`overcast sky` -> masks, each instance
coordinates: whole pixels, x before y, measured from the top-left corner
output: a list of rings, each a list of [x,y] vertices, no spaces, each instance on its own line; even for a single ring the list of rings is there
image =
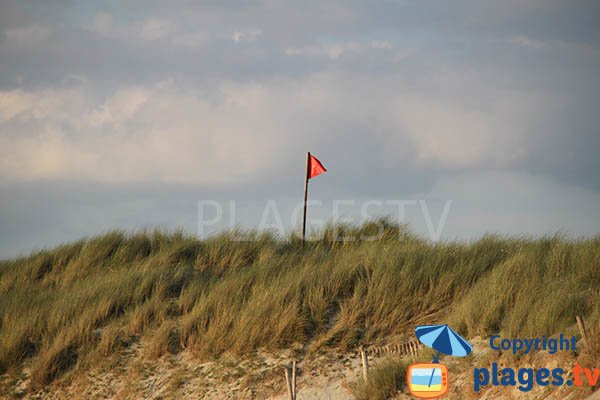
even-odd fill
[[[365,200],[425,200],[426,213],[419,202],[407,208],[405,219],[415,231],[427,235],[427,214],[435,226],[444,221],[441,239],[473,239],[484,233],[596,235],[600,230],[600,2],[558,0],[325,2],[320,0],[243,2],[215,1],[5,1],[0,2],[0,257],[7,257],[116,228],[129,230],[153,226],[197,232],[199,200],[236,201],[236,224],[245,227],[257,227],[268,199],[276,200],[283,222],[290,227],[293,208],[301,199],[306,150],[315,153],[330,171],[311,182],[311,198],[324,201],[310,211],[314,218],[331,219],[335,199],[355,200],[340,213],[347,217],[358,215]],[[397,208],[373,207],[370,214],[394,213]]]

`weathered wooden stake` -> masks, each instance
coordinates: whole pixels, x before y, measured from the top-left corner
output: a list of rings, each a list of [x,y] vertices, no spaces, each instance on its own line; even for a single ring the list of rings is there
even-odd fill
[[[367,381],[368,375],[368,367],[369,369],[368,362],[368,358],[367,353],[365,350],[364,346],[361,346],[360,351],[361,355],[362,367],[363,377],[364,381]]]
[[[579,330],[582,337],[582,339],[586,347],[588,346],[587,337],[587,333],[584,321],[582,317],[578,316],[576,316],[576,320],[578,327]]]
[[[296,387],[296,360],[293,360],[292,365],[292,386],[293,400],[296,400],[296,392],[297,394]]]
[[[290,377],[290,372],[287,366],[284,368],[286,383],[288,391],[288,394],[290,398],[290,400],[294,400],[294,397],[292,389],[292,383]]]

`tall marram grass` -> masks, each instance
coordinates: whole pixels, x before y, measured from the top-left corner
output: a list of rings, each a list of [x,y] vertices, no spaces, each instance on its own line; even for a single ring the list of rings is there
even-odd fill
[[[510,335],[551,335],[565,329],[573,329],[574,315],[582,315],[592,324],[600,321],[600,238],[569,240],[557,236],[534,239],[487,236],[471,243],[450,242],[433,244],[412,235],[404,228],[385,222],[381,240],[335,241],[336,230],[347,236],[373,235],[381,228],[374,222],[362,226],[328,227],[320,239],[310,242],[303,254],[297,238],[282,240],[268,234],[247,233],[254,240],[238,241],[229,232],[201,241],[181,233],[145,232],[130,234],[115,232],[42,251],[23,258],[0,262],[0,373],[31,362],[33,388],[48,384],[68,370],[92,367],[130,342],[141,340],[149,358],[186,349],[202,358],[216,357],[223,353],[246,354],[259,348],[276,349],[300,342],[310,350],[326,347],[351,349],[359,344],[409,332],[418,323],[448,322],[466,336],[485,335],[500,332]]]
[[[366,381],[361,377],[355,385],[351,389],[356,400],[386,400],[394,398],[406,383],[406,375],[408,362],[393,358],[388,358],[380,361],[370,369],[368,379]]]

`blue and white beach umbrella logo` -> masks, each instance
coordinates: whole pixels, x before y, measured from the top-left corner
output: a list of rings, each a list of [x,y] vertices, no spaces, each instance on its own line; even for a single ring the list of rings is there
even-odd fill
[[[446,324],[442,325],[432,325],[418,326],[415,331],[417,338],[425,345],[437,351],[437,354],[434,358],[434,362],[438,362],[440,352],[441,353],[458,357],[464,357],[471,353],[472,349],[472,345],[465,339]]]

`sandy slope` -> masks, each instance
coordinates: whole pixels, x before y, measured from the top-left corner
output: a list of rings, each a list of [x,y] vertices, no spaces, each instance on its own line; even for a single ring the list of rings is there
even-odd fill
[[[209,362],[200,362],[187,351],[152,361],[146,360],[142,346],[135,344],[122,353],[113,357],[103,369],[85,372],[77,371],[69,373],[44,391],[33,393],[27,392],[28,369],[0,376],[0,398],[49,399],[199,399],[260,399],[287,400],[283,368],[291,360],[291,351],[274,355],[262,352],[241,360],[229,357]],[[474,366],[485,366],[494,361],[503,365],[512,359],[506,355],[498,357],[497,353],[487,349],[483,341],[476,338],[474,355],[468,360],[452,358],[442,359],[450,370],[451,389],[447,399],[521,399],[574,400],[587,398],[592,391],[588,389],[578,391],[571,387],[546,389],[539,387],[528,393],[519,392],[516,388],[502,388],[490,387],[478,394],[474,393],[472,376]],[[360,375],[361,371],[359,356],[354,353],[339,354],[333,351],[303,358],[299,364],[298,387],[298,400],[334,400],[351,399],[350,387]],[[550,368],[571,366],[574,362],[571,354],[551,356],[543,352],[537,352],[534,356],[522,358],[519,362],[520,366],[538,368],[542,366]],[[399,392],[397,399],[409,399],[408,395]],[[381,359],[373,357],[370,361],[375,366]],[[588,399],[600,399],[600,394],[596,393]]]

